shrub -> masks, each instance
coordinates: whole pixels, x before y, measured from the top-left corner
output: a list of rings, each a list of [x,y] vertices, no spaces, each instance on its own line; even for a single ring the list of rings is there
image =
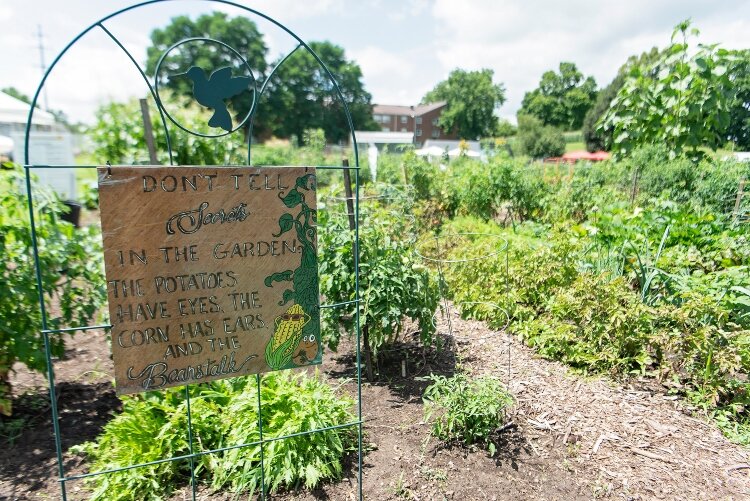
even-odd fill
[[[425,389],[424,398],[425,421],[430,422],[432,435],[443,441],[450,442],[455,441],[465,445],[480,443],[489,450],[490,455],[495,455],[496,445],[491,440],[491,435],[503,425],[506,410],[513,402],[512,397],[498,379],[491,376],[470,377],[462,373],[458,373],[451,377],[432,375],[427,378],[433,383]]]
[[[629,373],[644,374],[652,365],[649,337],[652,327],[652,314],[625,285],[623,279],[582,273],[569,286],[555,291],[539,317],[517,325],[517,331],[528,344],[537,348],[543,356],[562,361],[575,368],[593,372]]]
[[[541,179],[536,176],[520,161],[495,155],[487,164],[471,159],[465,159],[453,162],[445,176],[440,195],[450,214],[471,215],[488,220],[492,218],[506,206],[510,206],[515,218],[526,218],[538,213],[542,206],[542,201],[546,193],[546,189]]]
[[[520,115],[518,118],[518,132],[516,140],[520,147],[521,152],[533,158],[540,158],[561,156],[565,151],[565,139],[561,131],[551,126],[545,126],[538,118],[526,115]]]
[[[402,158],[404,170],[414,191],[414,196],[416,200],[425,200],[436,194],[437,187],[440,182],[440,172],[435,166],[425,159],[417,156],[412,150],[405,152]]]
[[[470,160],[454,161],[446,178],[445,190],[449,211],[455,214],[465,215],[469,214],[487,220],[494,216],[500,201],[508,193],[507,184],[508,176],[506,172],[510,167],[506,162],[494,163],[486,165],[469,159]]]
[[[91,470],[99,471],[189,454],[186,402],[182,388],[123,398],[123,411],[108,422],[98,439],[75,448],[84,454]],[[335,391],[316,377],[309,377],[303,373],[275,372],[264,376],[261,390],[263,427],[263,437],[267,439],[353,422],[351,399],[337,395]],[[208,450],[259,441],[256,378],[247,377],[216,381],[190,387],[193,438],[195,450]],[[264,445],[264,475],[267,489],[271,492],[300,485],[313,488],[323,481],[341,477],[343,455],[356,447],[356,435],[353,426],[269,442]],[[189,463],[185,461],[165,462],[88,478],[88,484],[94,488],[92,500],[162,499],[190,480]],[[208,482],[213,490],[228,488],[238,494],[245,492],[251,495],[260,488],[260,444],[197,457],[195,473],[198,480]]]
[[[697,169],[693,199],[697,205],[702,205],[717,213],[728,214],[733,211],[741,179],[750,179],[750,163],[745,161],[725,160],[707,158],[700,162]]]
[[[102,161],[106,160],[114,164],[124,164],[151,163],[146,145],[143,121],[138,100],[132,99],[125,103],[111,102],[100,107],[95,113],[97,122],[86,132],[95,145],[95,155]],[[234,135],[216,139],[198,137],[170,126],[170,142],[175,164],[186,165],[220,165],[243,164],[247,161],[247,145],[242,141],[237,141]],[[205,111],[196,105],[176,105],[172,97],[163,97],[170,112],[181,124],[203,133],[211,133],[204,116]],[[159,163],[169,164],[169,160],[166,134],[159,118],[159,113],[153,101],[149,99],[150,115],[154,123],[153,132]]]

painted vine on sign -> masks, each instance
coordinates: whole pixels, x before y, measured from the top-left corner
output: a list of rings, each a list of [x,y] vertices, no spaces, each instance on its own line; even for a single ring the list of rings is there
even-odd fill
[[[320,331],[319,294],[316,254],[316,210],[308,205],[305,200],[305,194],[315,195],[315,174],[307,174],[297,178],[295,185],[286,195],[280,192],[279,197],[290,210],[299,207],[297,214],[285,213],[279,218],[279,232],[273,236],[278,237],[290,231],[295,231],[302,250],[300,265],[296,269],[274,273],[265,278],[265,287],[272,287],[274,282],[291,282],[292,287],[285,289],[278,305],[285,305],[292,302],[285,314],[275,318],[274,323],[275,331],[265,348],[265,358],[268,365],[275,370],[290,368],[319,362],[321,356]]]

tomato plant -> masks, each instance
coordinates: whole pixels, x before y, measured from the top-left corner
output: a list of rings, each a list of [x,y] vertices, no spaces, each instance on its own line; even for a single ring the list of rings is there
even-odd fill
[[[10,373],[15,362],[23,362],[29,369],[44,372],[47,366],[35,274],[27,198],[23,191],[23,175],[19,166],[6,165],[0,172],[0,251],[3,255],[0,285],[0,349],[0,412],[10,415]],[[52,192],[36,187],[34,192],[36,232],[44,298],[50,329],[72,326],[85,326],[94,316],[104,300],[104,279],[102,261],[91,256],[101,255],[101,242],[98,228],[92,227],[77,229],[71,224],[60,219],[65,207]],[[59,358],[64,352],[64,334],[50,334],[50,355]]]

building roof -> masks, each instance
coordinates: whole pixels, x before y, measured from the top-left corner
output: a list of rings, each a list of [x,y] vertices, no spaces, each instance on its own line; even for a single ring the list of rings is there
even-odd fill
[[[27,123],[30,106],[26,103],[15,98],[3,92],[0,92],[0,123],[23,124]],[[36,125],[53,125],[55,122],[54,116],[49,112],[39,109],[35,109],[33,117],[32,123]]]
[[[570,160],[574,161],[581,160],[598,161],[607,160],[612,157],[610,154],[604,151],[590,152],[583,150],[578,150],[574,151],[568,152],[561,157],[565,160]]]
[[[442,101],[439,102],[413,106],[389,105],[376,104],[373,108],[373,114],[394,115],[420,116],[445,106],[448,102]]]
[[[370,143],[377,144],[408,144],[413,142],[414,136],[412,132],[397,132],[375,131],[355,131],[356,139],[358,144]]]

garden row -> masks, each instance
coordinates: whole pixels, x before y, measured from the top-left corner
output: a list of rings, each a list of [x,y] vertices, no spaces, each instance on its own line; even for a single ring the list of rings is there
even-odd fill
[[[425,346],[435,342],[433,319],[442,291],[466,314],[510,329],[542,355],[565,362],[577,370],[621,377],[636,374],[652,377],[712,415],[733,440],[749,443],[747,377],[750,367],[750,299],[748,263],[750,250],[738,184],[750,174],[747,165],[730,161],[677,159],[669,161],[659,149],[641,150],[625,161],[571,167],[543,166],[498,154],[485,164],[464,157],[443,167],[417,158],[412,152],[380,156],[378,182],[365,184],[360,235],[362,330],[369,376],[375,380],[378,354],[398,340],[407,318],[416,323]],[[108,424],[98,441],[78,448],[88,456],[91,470],[110,469],[189,453],[189,442],[185,433],[186,403],[180,391],[124,398],[123,411]],[[99,243],[95,227],[77,231],[57,218],[60,208],[53,197],[41,197],[38,217],[48,303],[59,303],[62,312],[50,320],[53,327],[85,323],[101,303],[101,264],[86,257],[96,254]],[[5,252],[11,257],[4,271],[8,290],[0,298],[21,297],[24,301],[2,301],[3,318],[20,318],[4,339],[4,374],[17,359],[41,371],[46,362],[35,328],[39,322],[33,287],[25,199],[5,191],[3,229]],[[434,433],[442,439],[484,443],[493,453],[492,431],[499,427],[508,399],[496,382],[460,373],[452,379],[436,378],[426,395]],[[317,378],[276,373],[262,378],[264,437],[280,436],[353,422],[352,403]],[[192,387],[194,438],[205,451],[258,441],[257,389],[253,378]],[[270,489],[309,485],[341,475],[343,457],[357,446],[352,427],[272,442],[265,447],[265,481]],[[328,173],[319,179],[319,256],[322,296],[330,303],[353,300],[353,242],[339,180]],[[155,465],[92,478],[95,495],[103,499],[115,491],[131,497],[164,496],[190,479],[188,461]],[[212,488],[246,492],[260,487],[260,446],[254,445],[199,457],[194,474]],[[263,147],[256,150],[268,163],[332,163],[310,133],[307,148]],[[353,332],[354,308],[324,310],[323,337],[331,349]],[[440,269],[419,256],[428,254],[453,262]],[[17,183],[17,171],[5,170],[7,187]],[[61,336],[52,353],[62,353]],[[68,280],[55,281],[63,269]]]

